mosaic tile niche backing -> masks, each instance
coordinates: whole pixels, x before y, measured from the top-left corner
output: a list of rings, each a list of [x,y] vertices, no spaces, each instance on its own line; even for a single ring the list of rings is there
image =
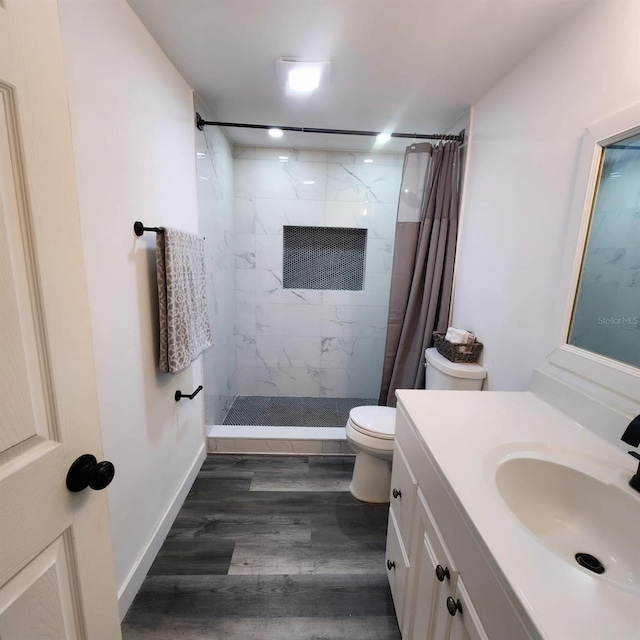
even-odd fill
[[[288,289],[350,290],[359,291],[363,289],[367,234],[367,229],[291,226],[283,226],[283,288]]]

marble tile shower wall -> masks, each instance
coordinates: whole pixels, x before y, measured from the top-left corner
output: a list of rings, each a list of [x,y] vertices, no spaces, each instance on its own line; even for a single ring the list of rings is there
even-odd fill
[[[295,396],[378,397],[386,332],[396,212],[401,178],[403,157],[395,154],[370,154],[312,150],[234,147],[236,237],[236,334],[239,395]],[[357,291],[284,290],[282,285],[284,225],[366,228],[368,232],[364,290]]]
[[[233,190],[233,160],[232,147],[223,133],[217,127],[207,127],[204,132],[196,131],[196,142],[200,233],[205,236],[208,304],[214,344],[204,355],[205,419],[207,424],[221,424],[237,394],[235,331],[235,305],[236,297],[235,274]],[[204,110],[200,104],[198,111],[203,114]]]

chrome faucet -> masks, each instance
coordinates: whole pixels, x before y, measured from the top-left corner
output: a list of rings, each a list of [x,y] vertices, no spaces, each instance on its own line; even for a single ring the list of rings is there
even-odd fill
[[[630,423],[627,427],[621,438],[622,441],[632,446],[637,447],[640,445],[640,415],[637,415]],[[640,463],[638,469],[638,470],[629,482],[630,486],[637,491],[640,492]],[[640,454],[634,451],[630,451],[627,453],[640,461]]]

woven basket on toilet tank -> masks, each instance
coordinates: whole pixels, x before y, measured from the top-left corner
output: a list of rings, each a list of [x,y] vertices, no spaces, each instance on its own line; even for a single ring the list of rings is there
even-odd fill
[[[472,363],[476,362],[483,348],[483,344],[477,341],[467,344],[453,344],[445,339],[445,334],[441,332],[433,332],[434,345],[439,353],[452,362],[461,363]]]

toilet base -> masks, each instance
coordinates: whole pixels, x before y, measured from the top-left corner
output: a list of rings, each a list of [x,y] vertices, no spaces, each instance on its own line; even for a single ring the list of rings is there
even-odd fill
[[[352,480],[349,487],[351,494],[358,500],[369,503],[388,503],[391,480],[391,461],[377,457],[374,457],[361,451],[357,453],[353,473]]]

